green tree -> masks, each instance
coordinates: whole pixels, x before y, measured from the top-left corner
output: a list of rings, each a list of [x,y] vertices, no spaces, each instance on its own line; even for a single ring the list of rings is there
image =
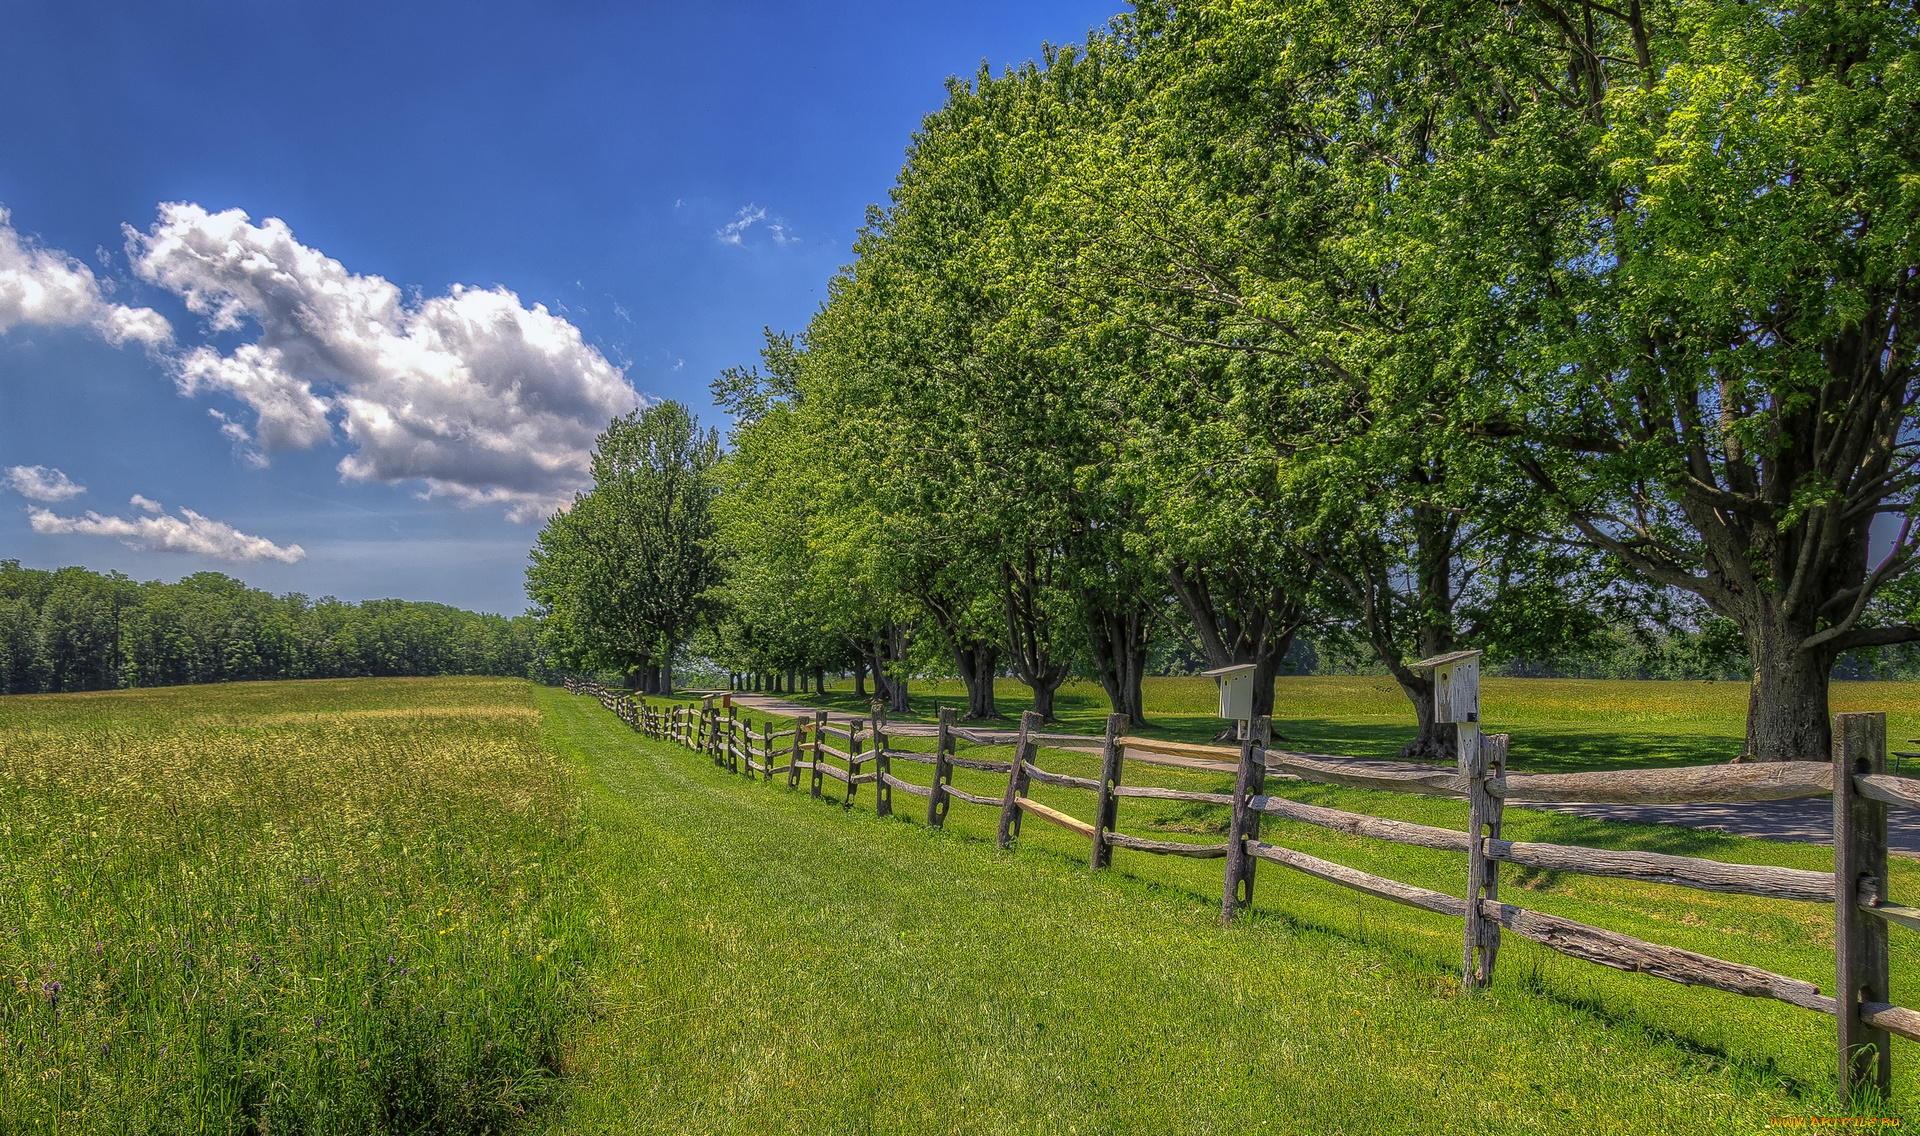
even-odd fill
[[[668,400],[615,419],[598,438],[592,464],[594,486],[544,527],[531,554],[527,588],[547,626],[547,649],[566,666],[578,669],[615,669],[629,676],[632,685],[649,692],[670,689],[672,657],[708,614],[708,592],[718,580],[713,547],[712,470],[720,455],[717,431],[703,431],[682,405]]]
[[[1757,759],[1829,759],[1828,676],[1843,651],[1920,639],[1920,627],[1889,590],[1914,568],[1916,325],[1909,317],[1920,294],[1914,223],[1920,215],[1920,23],[1909,5],[1795,5],[1692,0],[1655,6],[1533,2],[1509,14],[1477,13],[1441,33],[1425,26],[1390,50],[1419,64],[1399,71],[1432,113],[1440,161],[1380,199],[1403,202],[1395,244],[1450,302],[1449,321],[1479,341],[1482,360],[1471,376],[1481,432],[1585,541],[1649,581],[1691,593],[1742,630],[1754,668],[1746,747]],[[1378,49],[1405,22],[1373,13]],[[1876,520],[1888,550],[1868,563]]]

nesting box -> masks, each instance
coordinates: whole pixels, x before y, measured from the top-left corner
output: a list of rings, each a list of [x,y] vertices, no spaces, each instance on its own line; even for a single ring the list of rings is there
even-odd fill
[[[1218,690],[1218,713],[1220,718],[1237,721],[1246,721],[1252,718],[1253,697],[1254,689],[1253,675],[1256,668],[1254,663],[1217,668],[1202,673],[1215,680]]]
[[[1440,655],[1412,664],[1413,669],[1433,671],[1435,723],[1479,723],[1479,706],[1480,650],[1469,650]]]

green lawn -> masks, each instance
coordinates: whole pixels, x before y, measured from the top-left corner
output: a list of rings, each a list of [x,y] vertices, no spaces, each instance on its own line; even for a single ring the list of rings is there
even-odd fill
[[[955,802],[945,833],[920,826],[921,799],[896,794],[897,820],[873,819],[871,788],[858,791],[853,811],[716,770],[703,756],[637,738],[589,699],[560,697],[558,742],[601,784],[588,790],[636,802],[636,830],[611,841],[612,877],[640,881],[713,874],[692,892],[629,889],[641,925],[710,927],[691,947],[708,984],[685,992],[683,969],[663,977],[637,967],[626,999],[690,1016],[664,1052],[617,1022],[589,1031],[589,1049],[625,1069],[640,1050],[648,1094],[633,1096],[634,1074],[587,1077],[569,1123],[610,1128],[632,1107],[663,1130],[808,1131],[781,1111],[794,1103],[846,1130],[977,1131],[1343,1131],[1702,1131],[1831,1108],[1832,1020],[1803,1010],[1601,969],[1509,937],[1492,991],[1462,998],[1457,979],[1460,925],[1262,865],[1253,918],[1225,933],[1217,928],[1221,865],[1117,852],[1116,872],[1088,873],[1085,840],[1030,817],[1015,855],[992,852],[996,811]],[[1627,933],[1831,985],[1830,908],[1507,868],[1505,899]],[[1832,870],[1828,850],[1650,826],[1616,825],[1518,809],[1507,812],[1509,836]],[[1459,895],[1465,858],[1269,822],[1266,838],[1380,874]],[[783,1071],[785,1100],[734,1087],[723,1111],[671,1071],[701,1052],[759,1052]],[[1464,829],[1464,803],[1281,782],[1280,791],[1313,802]],[[1183,804],[1123,801],[1121,830],[1164,838],[1218,841],[1224,810]],[[1224,792],[1226,776],[1139,766],[1129,780]],[[1920,949],[1895,931],[1894,990],[1920,990]],[[1036,786],[1035,798],[1083,818],[1091,813],[1088,793]],[[1896,1109],[1908,1107],[1917,1052],[1896,1040]],[[1092,759],[1053,750],[1041,760],[1058,771],[1092,776]],[[958,786],[997,797],[1005,777],[960,770]],[[1894,864],[1894,893],[1920,895],[1920,864]],[[902,763],[896,772],[925,784],[927,767]],[[603,765],[593,755],[611,746],[632,757]],[[959,1099],[970,1106],[964,1117],[939,1102]]]
[[[1459,925],[1262,865],[1252,917],[1219,928],[1220,865],[1118,852],[1115,871],[1089,873],[1083,839],[1029,817],[1016,852],[993,850],[994,811],[956,802],[944,832],[920,824],[924,801],[897,794],[898,819],[876,819],[866,786],[850,808],[716,770],[704,756],[637,736],[591,700],[511,681],[454,679],[269,684],[0,700],[0,1132],[486,1131],[719,1133],[1544,1132],[1759,1130],[1767,1117],[1832,1112],[1832,1020],[1799,1009],[1600,969],[1508,937],[1491,991],[1460,993]],[[1504,899],[1831,985],[1831,912],[1824,907],[1507,868]],[[1740,713],[1735,687],[1657,688],[1489,684],[1488,715],[1578,728],[1585,721],[1615,737],[1723,738]],[[1826,849],[1509,810],[1509,835],[1828,870]],[[1465,858],[1269,822],[1266,838],[1380,874],[1459,894]],[[1335,749],[1355,750],[1341,723],[1391,725],[1393,697],[1338,699],[1337,682],[1289,679]],[[1302,799],[1462,828],[1462,804],[1286,783]],[[1122,831],[1217,842],[1219,809],[1128,800]],[[1895,996],[1920,1002],[1920,937],[1894,929]],[[1913,1108],[1920,1048],[1895,1041],[1895,1113]],[[1128,779],[1219,791],[1224,776],[1140,766]],[[1040,787],[1036,798],[1084,818],[1088,794]],[[1895,863],[1894,897],[1920,896],[1920,864]],[[1005,779],[962,770],[960,786],[996,796]],[[1093,761],[1054,750],[1043,765],[1086,775]]]
[[[1511,762],[1515,768],[1538,772],[1682,765],[1728,760],[1741,751],[1749,686],[1745,683],[1484,678],[1481,711],[1486,731],[1512,733]],[[1388,676],[1314,677],[1276,679],[1274,726],[1278,745],[1309,751],[1380,757],[1391,757],[1413,736],[1414,711],[1396,683]],[[1144,681],[1150,726],[1142,733],[1178,740],[1207,742],[1221,729],[1213,681],[1199,677],[1156,677]],[[1889,741],[1896,749],[1920,749],[1908,740],[1920,738],[1920,684],[1884,682],[1834,683],[1833,711],[1874,710],[1889,713]],[[1055,701],[1061,729],[1099,734],[1109,709],[1099,685],[1075,680],[1062,688]],[[906,720],[933,721],[941,704],[966,710],[965,690],[957,679],[910,683],[915,710]],[[1015,679],[996,682],[996,703],[1011,725],[1032,705],[1031,692]],[[796,696],[796,700],[865,715],[868,702],[854,696],[851,682],[841,679],[822,696]]]

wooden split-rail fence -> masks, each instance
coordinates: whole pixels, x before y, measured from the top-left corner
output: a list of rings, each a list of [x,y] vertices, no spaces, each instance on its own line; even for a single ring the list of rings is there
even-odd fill
[[[937,727],[890,724],[883,715],[836,726],[823,710],[777,731],[769,718],[758,729],[710,695],[699,705],[654,706],[594,682],[567,678],[568,691],[594,697],[638,732],[701,752],[726,771],[770,781],[778,775],[820,799],[826,778],[842,783],[841,805],[852,808],[859,786],[872,785],[875,813],[893,816],[895,791],[925,799],[925,824],[942,826],[952,801],[998,811],[998,845],[1010,847],[1029,815],[1087,838],[1091,868],[1110,868],[1114,850],[1224,860],[1223,923],[1251,904],[1257,865],[1264,861],[1386,900],[1463,920],[1463,976],[1469,990],[1489,983],[1503,932],[1602,966],[1789,1004],[1836,1017],[1840,1100],[1891,1089],[1890,1034],[1920,1042],[1920,1012],[1893,1003],[1889,986],[1888,926],[1920,930],[1920,909],[1891,901],[1887,894],[1887,807],[1920,807],[1920,780],[1888,775],[1884,713],[1847,713],[1833,718],[1833,761],[1716,765],[1639,771],[1521,774],[1506,771],[1508,737],[1461,726],[1458,768],[1399,766],[1271,748],[1269,718],[1253,719],[1238,748],[1162,741],[1124,735],[1125,717],[1111,716],[1103,736],[1042,733],[1040,716],[1026,711],[1017,732],[961,729],[951,708],[941,708]],[[1831,904],[1835,912],[1836,982],[1830,995],[1814,983],[1501,902],[1497,894],[1500,864],[1653,882],[1723,893]],[[1686,856],[1504,840],[1500,828],[1505,804],[1571,803],[1666,804],[1756,802],[1830,796],[1833,800],[1834,872],[1738,864]],[[1266,815],[1397,844],[1466,854],[1465,898],[1381,877],[1261,840],[1261,821]],[[1268,776],[1469,801],[1467,832],[1301,803],[1266,791]],[[1195,844],[1150,839],[1117,831],[1117,803],[1126,797],[1226,805],[1232,818],[1225,843]],[[1234,772],[1232,794],[1124,784],[1122,774],[1130,761]],[[1090,819],[1080,819],[1029,798],[1033,782],[1090,793]],[[1055,773],[1036,764],[1043,748],[1100,757],[1098,779]],[[965,792],[951,784],[956,767],[1007,775],[998,797]],[[896,761],[933,766],[930,786],[902,780],[892,773]],[[958,743],[1014,748],[1010,761],[964,755]],[[935,742],[931,752],[900,748],[899,741],[917,738]]]

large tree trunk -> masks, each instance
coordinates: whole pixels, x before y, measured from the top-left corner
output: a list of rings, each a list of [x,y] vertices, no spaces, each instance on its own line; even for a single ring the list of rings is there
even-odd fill
[[[907,656],[907,631],[904,625],[890,624],[875,633],[867,651],[869,661],[874,673],[876,696],[886,700],[889,711],[903,715],[910,712],[908,684],[904,669]]]
[[[1401,760],[1452,765],[1457,759],[1456,730],[1434,720],[1432,680],[1406,666],[1405,638],[1411,630],[1418,659],[1436,656],[1456,649],[1456,638],[1451,620],[1456,601],[1452,578],[1458,523],[1442,510],[1416,505],[1411,511],[1416,538],[1410,565],[1396,557],[1382,541],[1367,533],[1349,544],[1343,554],[1310,554],[1318,570],[1346,590],[1374,656],[1389,670],[1409,701],[1416,718],[1416,736],[1397,754]],[[1440,475],[1420,470],[1413,477],[1423,484],[1432,484]],[[1400,590],[1411,584],[1410,596]]]
[[[1113,712],[1125,716],[1133,726],[1144,725],[1143,677],[1150,645],[1146,613],[1143,606],[1134,604],[1125,612],[1100,611],[1088,624],[1090,647],[1099,679],[1108,697]]]
[[[1802,644],[1815,630],[1783,615],[1771,596],[1762,595],[1739,620],[1748,645],[1754,676],[1750,687],[1743,760],[1778,761],[1788,760],[1831,761],[1831,731],[1828,700],[1831,671],[1838,654],[1822,645],[1802,650]]]
[[[891,689],[890,711],[904,716],[911,711],[908,686],[908,678],[905,669],[908,659],[908,634],[905,626],[896,624],[890,629],[889,644],[892,660],[899,669],[897,678],[890,677],[889,681]]]
[[[865,683],[867,668],[863,659],[856,658],[852,665],[854,684],[854,693],[857,700],[865,700],[868,696]]]
[[[1304,605],[1265,581],[1237,580],[1231,571],[1217,573],[1178,561],[1168,570],[1171,587],[1200,633],[1201,647],[1212,667],[1255,664],[1252,713],[1256,717],[1272,715],[1274,708],[1274,679],[1287,651],[1307,617]],[[1231,739],[1235,730],[1224,730],[1219,740]]]
[[[1056,681],[1050,684],[1036,684],[1032,686],[1034,702],[1033,707],[1035,712],[1039,714],[1044,721],[1057,721],[1054,711],[1054,698],[1060,682]]]
[[[956,648],[954,652],[956,665],[967,691],[968,701],[966,720],[987,720],[1002,717],[997,711],[993,684],[998,663],[998,650],[993,644],[976,642],[964,648]]]
[[[1054,721],[1053,696],[1069,673],[1070,667],[1066,661],[1056,661],[1052,649],[1052,625],[1041,604],[1037,558],[1030,551],[1024,555],[1022,572],[1016,572],[1013,563],[1002,563],[1002,595],[1007,624],[1008,649],[1016,674],[1033,691],[1035,711],[1048,721]]]

